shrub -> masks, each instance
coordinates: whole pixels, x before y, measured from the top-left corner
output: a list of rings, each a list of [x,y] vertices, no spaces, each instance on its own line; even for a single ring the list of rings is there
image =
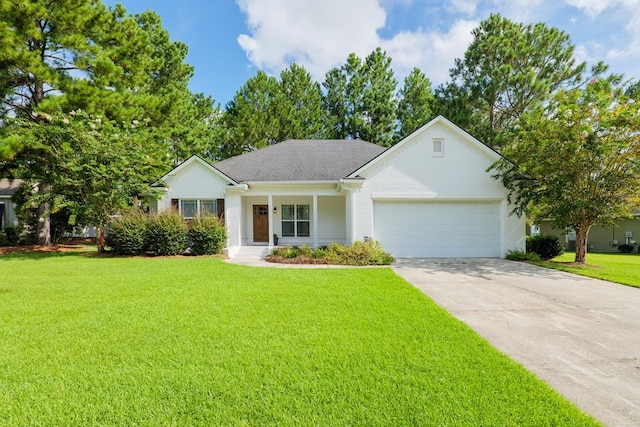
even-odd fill
[[[375,241],[356,241],[351,245],[347,246],[334,243],[327,250],[327,259],[330,264],[353,265],[389,265],[395,260],[391,255],[383,250],[379,242]]]
[[[618,246],[618,251],[622,253],[630,253],[634,251],[635,247],[634,245],[628,244],[621,244],[619,245]]]
[[[188,232],[190,252],[195,255],[210,255],[220,253],[226,244],[227,235],[226,228],[222,222],[216,217],[212,215],[208,215],[192,219],[190,223]]]
[[[531,236],[527,238],[526,245],[526,251],[535,253],[543,260],[549,260],[564,253],[564,247],[557,236],[549,235],[540,235],[536,236]]]
[[[7,241],[8,242],[6,235],[4,232],[0,231],[0,246],[6,246],[8,245]]]
[[[11,246],[18,245],[22,243],[22,229],[19,227],[5,227],[4,232],[6,239],[6,245]]]
[[[122,255],[138,255],[144,252],[147,230],[149,223],[149,217],[140,211],[132,211],[122,216],[112,219],[109,223],[107,228],[106,245],[111,248],[114,253]]]
[[[145,244],[147,248],[155,255],[176,255],[184,253],[187,247],[188,229],[186,222],[177,212],[168,211],[150,217]]]
[[[540,261],[541,259],[539,255],[533,252],[526,252],[521,250],[515,249],[517,250],[511,250],[507,251],[506,259],[514,261]]]

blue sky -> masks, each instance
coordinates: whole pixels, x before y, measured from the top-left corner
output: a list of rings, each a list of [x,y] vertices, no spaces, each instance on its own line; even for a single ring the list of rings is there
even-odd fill
[[[624,73],[627,78],[640,78],[640,0],[236,0],[120,0],[129,13],[137,13],[150,9],[158,13],[172,40],[185,42],[189,48],[187,62],[195,67],[195,75],[190,84],[191,91],[205,93],[224,106],[245,81],[260,69],[275,75],[292,62],[303,64],[316,80],[321,82],[326,71],[345,62],[347,56],[351,51],[363,57],[380,45],[393,59],[392,65],[399,82],[414,66],[422,69],[435,85],[445,82],[454,59],[462,57],[472,38],[469,32],[491,13],[499,13],[514,21],[528,23],[543,22],[567,32],[576,46],[576,59],[592,64],[600,60],[605,61],[613,72]],[[112,5],[117,2],[109,0],[105,4]]]

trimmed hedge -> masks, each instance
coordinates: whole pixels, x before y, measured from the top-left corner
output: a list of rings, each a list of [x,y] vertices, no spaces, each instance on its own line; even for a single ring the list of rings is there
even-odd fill
[[[226,243],[227,235],[226,228],[222,222],[216,216],[208,215],[192,219],[190,223],[188,233],[190,253],[194,255],[211,255],[220,253]]]
[[[188,228],[185,220],[177,212],[167,211],[151,217],[147,230],[145,246],[155,255],[166,256],[183,254],[187,248]]]
[[[108,226],[106,241],[106,245],[110,247],[113,252],[120,255],[137,255],[142,254],[145,250],[145,244],[148,228],[150,221],[149,217],[143,213],[134,211],[125,215],[112,219]]]
[[[617,249],[618,249],[619,252],[624,253],[631,253],[635,250],[635,246],[630,244],[619,244]]]
[[[312,249],[308,246],[301,247],[285,247],[275,248],[266,260],[272,262],[295,263],[306,263],[313,264],[324,263],[340,265],[355,265],[359,266],[376,265],[390,265],[395,259],[391,255],[383,250],[379,242],[375,241],[356,241],[351,245],[347,246],[340,244],[334,243],[328,247],[324,247]]]
[[[526,241],[526,251],[535,253],[543,260],[549,260],[564,253],[564,248],[558,236],[548,235],[529,236]]]

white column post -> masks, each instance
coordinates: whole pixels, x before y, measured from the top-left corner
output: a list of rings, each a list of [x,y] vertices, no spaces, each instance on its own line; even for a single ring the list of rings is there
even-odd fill
[[[268,245],[270,246],[274,246],[273,231],[273,198],[272,194],[268,194],[268,224],[269,236]]]
[[[313,227],[313,248],[318,247],[318,201],[317,194],[314,194],[313,197],[313,223],[312,221]]]

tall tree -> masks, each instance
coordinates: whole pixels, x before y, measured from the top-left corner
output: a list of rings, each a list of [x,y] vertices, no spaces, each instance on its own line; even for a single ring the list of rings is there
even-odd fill
[[[515,123],[521,114],[536,103],[546,101],[554,91],[564,86],[573,86],[578,83],[585,68],[585,63],[576,64],[574,58],[574,48],[567,33],[541,23],[529,25],[513,22],[497,14],[493,14],[473,30],[473,40],[462,59],[456,59],[454,68],[450,70],[451,85],[455,88],[440,88],[441,111],[446,115],[465,105],[469,113],[458,114],[459,118],[467,118],[460,125],[490,145],[499,146],[497,134]]]
[[[325,124],[327,136],[337,138],[362,138],[381,145],[388,146],[392,144],[396,125],[397,106],[394,95],[397,84],[391,68],[391,58],[378,47],[363,60],[353,53],[348,56],[347,61],[343,66],[331,70],[326,74],[324,83],[325,93],[323,103],[325,114]]]
[[[314,81],[304,67],[294,64],[281,72],[279,84],[280,88],[277,98],[275,112],[280,120],[280,140],[291,139],[308,139],[321,137],[322,128],[322,99],[320,85]]]
[[[367,56],[364,63],[364,73],[365,86],[363,96],[363,115],[365,122],[361,134],[363,139],[385,146],[391,146],[394,139],[397,123],[397,106],[395,95],[397,84],[391,65],[391,58],[380,47]]]
[[[404,80],[404,84],[399,94],[398,111],[397,115],[400,123],[397,140],[401,140],[412,133],[433,118],[433,110],[434,96],[430,81],[420,69],[414,68],[408,76]]]
[[[279,119],[274,113],[276,99],[279,92],[279,85],[277,79],[259,70],[256,75],[250,78],[236,93],[231,101],[227,104],[224,119],[225,126],[229,129],[229,138],[223,150],[223,157],[229,157],[266,146],[278,142],[279,130]]]
[[[12,118],[24,118],[35,124],[46,126],[50,123],[42,118],[59,111],[69,112],[79,109],[125,126],[135,120],[144,121],[147,143],[154,146],[156,161],[168,164],[168,143],[178,132],[182,144],[187,146],[197,139],[196,126],[176,132],[185,116],[175,109],[207,109],[206,103],[212,100],[193,97],[187,90],[187,83],[193,72],[193,68],[184,63],[187,48],[184,44],[171,42],[156,13],[148,12],[135,16],[128,15],[120,4],[108,9],[98,0],[61,0],[52,2],[43,0],[19,0],[12,2],[0,2],[0,113],[0,123],[6,124]],[[50,161],[52,156],[28,159],[34,153],[29,148],[30,141],[12,134],[12,141],[0,140],[0,145],[9,144],[0,151],[13,152],[15,164],[25,164],[25,170],[12,172],[29,179],[32,172],[26,165],[32,165],[36,161]],[[45,202],[41,207],[39,242],[46,245],[50,242],[48,213],[51,207]],[[27,125],[24,121],[18,120],[10,126]],[[48,189],[44,183],[38,188],[46,193]]]
[[[325,92],[322,98],[322,103],[324,127],[324,132],[326,137],[332,139],[345,139],[350,136],[349,123],[348,125],[349,109],[347,101],[347,86],[348,78],[343,68],[337,67],[327,72],[323,84]]]
[[[583,89],[560,90],[549,103],[526,112],[521,116],[517,132],[513,133],[513,143],[505,151],[506,158],[494,165],[496,175],[508,189],[516,212],[528,214],[534,221],[549,219],[555,227],[562,229],[573,228],[576,233],[576,263],[585,263],[589,230],[594,224],[609,225],[616,219],[629,216],[640,202],[640,104],[624,95],[622,88],[615,85],[620,79],[613,75],[610,79],[593,80]]]

